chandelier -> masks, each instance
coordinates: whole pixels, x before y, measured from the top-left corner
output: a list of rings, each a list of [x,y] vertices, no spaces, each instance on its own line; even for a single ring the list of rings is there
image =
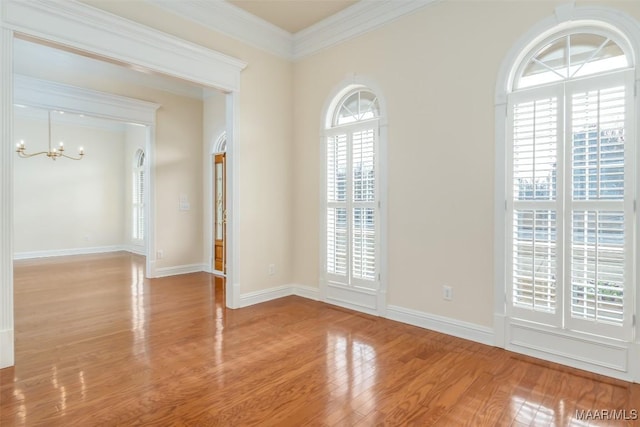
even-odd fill
[[[84,155],[84,151],[82,147],[79,148],[78,156],[75,157],[65,154],[64,144],[61,140],[57,148],[52,148],[51,131],[51,111],[48,111],[48,151],[44,151],[33,153],[27,153],[25,144],[23,139],[16,146],[16,151],[21,158],[28,158],[40,155],[45,155],[55,161],[58,157],[64,157],[73,160],[81,160]]]

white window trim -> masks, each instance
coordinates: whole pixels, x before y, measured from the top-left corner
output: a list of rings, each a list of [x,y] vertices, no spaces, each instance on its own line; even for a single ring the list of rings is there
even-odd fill
[[[334,129],[340,129],[340,126],[334,127],[332,123],[333,113],[346,94],[359,87],[366,88],[375,94],[378,99],[379,108],[378,127],[378,179],[379,223],[377,231],[379,235],[379,253],[378,270],[380,275],[377,293],[376,307],[374,311],[353,307],[382,317],[386,316],[387,312],[388,267],[387,202],[388,193],[387,189],[388,177],[387,165],[388,151],[388,129],[386,101],[382,91],[377,82],[367,77],[354,74],[347,77],[334,87],[324,104],[320,121],[320,131],[319,156],[321,169],[319,200],[319,216],[321,223],[319,241],[319,256],[318,260],[320,299],[326,302],[328,277],[326,271],[326,230],[325,221],[327,208],[326,167],[326,139]]]
[[[146,224],[146,219],[144,218],[145,210],[145,195],[144,186],[146,158],[145,150],[139,149],[134,154],[133,177],[132,212],[133,214],[136,210],[139,216],[142,210],[143,220]],[[136,216],[132,216],[132,230],[131,239],[134,244],[139,245],[143,245],[146,238],[144,225],[140,231],[138,222],[133,220]],[[143,185],[142,198],[140,199],[136,194],[139,190],[140,181],[139,181],[141,173],[143,177]],[[140,166],[140,157],[144,158]],[[139,237],[141,231],[143,238]]]
[[[632,60],[635,65],[634,88],[636,95],[634,100],[635,116],[631,123],[636,140],[634,145],[638,146],[638,122],[640,118],[640,98],[637,93],[640,82],[640,25],[634,18],[616,9],[596,6],[577,7],[573,4],[564,4],[555,9],[555,14],[543,20],[533,27],[514,44],[503,61],[499,70],[495,95],[495,133],[496,137],[494,192],[494,320],[495,345],[528,355],[622,379],[640,382],[640,335],[636,324],[633,342],[625,343],[601,337],[543,327],[510,319],[507,310],[507,251],[510,235],[505,227],[508,200],[507,177],[507,99],[518,66],[529,52],[529,48],[551,34],[570,27],[582,28],[590,25],[603,27],[625,35],[627,45],[631,47]],[[640,308],[640,291],[636,282],[634,304]],[[636,270],[640,260],[640,251],[636,251],[633,264]],[[635,165],[640,165],[640,149],[636,149]],[[636,214],[636,230],[640,230],[640,215]]]

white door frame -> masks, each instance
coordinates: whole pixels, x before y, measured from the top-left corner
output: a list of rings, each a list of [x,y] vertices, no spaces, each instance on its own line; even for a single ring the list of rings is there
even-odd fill
[[[14,156],[13,129],[13,42],[16,32],[124,63],[180,78],[206,86],[219,89],[227,93],[227,137],[230,173],[229,191],[230,237],[236,235],[239,225],[237,189],[237,178],[239,159],[234,150],[237,132],[238,105],[237,100],[241,73],[247,63],[119,17],[82,3],[66,0],[36,0],[28,2],[16,0],[3,0],[0,4],[0,192],[0,368],[12,366],[14,361],[13,264],[13,165]],[[236,275],[239,252],[237,242],[229,248],[231,254],[228,272],[227,306],[234,309],[239,306],[239,279]],[[147,250],[153,263],[155,256],[155,248],[151,247]],[[150,224],[150,239],[155,233],[154,227]],[[149,159],[149,164],[153,165],[153,159]],[[151,200],[152,211],[155,202]]]

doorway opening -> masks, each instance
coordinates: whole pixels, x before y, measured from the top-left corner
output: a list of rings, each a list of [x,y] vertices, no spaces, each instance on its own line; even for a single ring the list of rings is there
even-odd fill
[[[211,266],[213,274],[224,277],[226,274],[226,225],[227,221],[226,198],[226,132],[216,139],[211,157],[212,161],[213,212],[212,221],[213,219],[212,251]]]

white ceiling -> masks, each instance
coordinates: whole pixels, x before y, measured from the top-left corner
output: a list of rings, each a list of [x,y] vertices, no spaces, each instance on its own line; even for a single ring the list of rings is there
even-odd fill
[[[311,26],[355,4],[359,0],[228,0],[228,2],[256,16],[293,34]]]

